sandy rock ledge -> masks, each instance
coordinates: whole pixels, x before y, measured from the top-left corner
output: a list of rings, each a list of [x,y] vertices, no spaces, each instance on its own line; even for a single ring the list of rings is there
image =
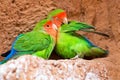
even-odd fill
[[[108,73],[104,64],[102,63],[97,62],[90,60],[91,61],[87,60],[80,59],[72,60],[45,60],[38,58],[34,56],[26,55],[21,57],[16,60],[12,60],[0,66],[0,80],[110,80],[109,76],[108,78]]]

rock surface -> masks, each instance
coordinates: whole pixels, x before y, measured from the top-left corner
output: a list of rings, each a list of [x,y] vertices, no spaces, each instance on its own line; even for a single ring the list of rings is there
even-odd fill
[[[120,78],[120,4],[119,6],[120,0],[88,0],[42,0],[0,0],[0,45],[0,53],[3,53],[9,50],[14,39],[18,34],[23,33],[29,31],[31,31],[35,24],[37,22],[41,19],[45,18],[49,11],[56,8],[61,8],[67,11],[68,15],[68,18],[71,20],[76,20],[88,23],[89,24],[91,24],[96,27],[98,31],[104,32],[110,35],[110,38],[108,38],[94,34],[90,33],[91,34],[85,33],[84,33],[89,39],[97,45],[105,49],[108,49],[110,53],[109,52],[109,56],[105,58],[101,58],[95,59],[88,61],[85,60],[86,64],[88,62],[92,66],[99,66],[97,63],[103,64],[106,66],[101,66],[100,65],[100,70],[102,70],[101,68],[104,68],[103,71],[106,67],[107,73],[102,73],[109,76],[111,80],[119,80]],[[85,61],[80,59],[80,63],[82,67],[84,67],[81,63]],[[67,65],[67,60],[65,60],[65,64]],[[96,74],[98,77],[98,79],[100,74]],[[70,61],[70,62],[74,62],[74,60]],[[89,75],[95,75],[93,74],[89,73],[91,74]],[[59,61],[60,60],[56,61],[59,62]],[[33,72],[29,73],[32,74],[32,73]],[[9,63],[5,64],[6,65]],[[22,75],[25,73],[21,74]],[[68,62],[69,63],[69,59]]]
[[[16,60],[12,60],[3,65],[0,66],[0,80],[18,80],[16,79],[23,80],[109,80],[108,73],[106,68],[104,64],[102,63],[97,62],[93,61],[86,61],[81,59],[71,60],[46,60],[40,59],[34,56],[35,57],[31,56],[27,55],[28,56],[23,56],[19,58]]]

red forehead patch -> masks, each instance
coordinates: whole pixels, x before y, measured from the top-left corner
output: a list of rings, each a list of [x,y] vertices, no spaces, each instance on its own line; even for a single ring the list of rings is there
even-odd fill
[[[67,12],[63,12],[59,14],[53,17],[63,18],[67,16],[66,13]]]
[[[48,21],[45,25],[51,25],[52,23],[52,21]]]

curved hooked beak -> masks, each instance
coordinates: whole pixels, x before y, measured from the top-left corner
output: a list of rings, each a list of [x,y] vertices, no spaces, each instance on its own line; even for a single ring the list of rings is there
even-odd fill
[[[54,24],[52,24],[52,28],[57,31],[58,29],[56,25]]]
[[[68,24],[68,21],[66,17],[63,19],[63,23],[65,24]]]

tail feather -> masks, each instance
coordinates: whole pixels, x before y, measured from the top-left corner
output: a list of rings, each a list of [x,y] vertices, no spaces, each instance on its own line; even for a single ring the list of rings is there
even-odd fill
[[[1,64],[5,63],[6,62],[10,59],[16,54],[16,50],[12,49],[8,56],[3,59],[0,63]]]
[[[84,59],[88,59],[89,60],[95,58],[106,57],[108,55],[109,51],[108,50],[104,50],[98,47],[93,47],[89,50],[91,50],[90,53],[84,56]]]
[[[104,50],[98,47],[93,47],[91,48],[92,54],[96,57],[103,57],[107,55],[108,55],[109,52],[106,50]]]
[[[2,64],[9,60],[10,59],[16,54],[16,50],[13,48],[15,43],[20,37],[24,35],[25,34],[21,34],[19,35],[18,35],[12,44],[12,46],[11,50],[10,50],[4,54],[0,55],[4,57],[5,57],[3,61],[0,62],[0,64]]]
[[[86,29],[80,29],[85,32],[89,32],[94,33],[100,35],[107,37],[109,37],[109,35],[104,33],[95,31],[87,30],[88,29],[84,30]]]
[[[1,54],[2,57],[7,57],[10,53],[12,49],[15,49],[13,48],[15,43],[20,37],[24,35],[25,34],[21,34],[19,35],[18,35],[12,44],[11,50],[10,50],[5,53]]]
[[[16,54],[16,50],[12,49],[10,53],[6,58],[5,56],[5,60],[9,60],[11,58]]]
[[[1,54],[2,57],[6,57],[10,54],[11,50],[10,50],[6,52]]]

